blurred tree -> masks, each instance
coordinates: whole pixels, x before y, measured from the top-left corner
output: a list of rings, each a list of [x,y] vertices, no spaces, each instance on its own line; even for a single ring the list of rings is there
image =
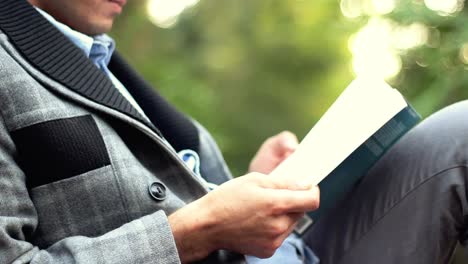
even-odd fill
[[[147,18],[144,2],[132,2],[124,17],[119,20],[113,33],[118,43],[118,48],[157,89],[181,109],[203,123],[214,135],[220,145],[231,168],[236,175],[244,173],[249,161],[263,140],[267,137],[286,129],[296,132],[301,138],[305,134],[352,78],[348,62],[351,56],[347,50],[347,39],[357,24],[351,23],[341,16],[338,3],[329,0],[307,1],[250,1],[202,0],[193,8],[186,11],[174,27],[167,29],[155,27]]]
[[[464,0],[376,0],[341,0],[341,6],[349,16],[354,16],[355,20],[366,21],[367,25],[362,28],[374,27],[376,32],[380,32],[377,37],[368,36],[365,42],[371,49],[378,45],[383,45],[375,39],[387,35],[386,45],[388,46],[387,50],[396,54],[401,61],[399,72],[396,76],[388,76],[388,81],[403,92],[411,101],[421,114],[425,116],[446,105],[468,97],[468,90],[463,88],[468,84],[468,76],[466,72],[468,64],[468,32],[466,10],[464,6]],[[379,55],[376,60],[369,64],[368,67],[374,67],[379,66]],[[378,11],[378,6],[387,6],[383,13]]]

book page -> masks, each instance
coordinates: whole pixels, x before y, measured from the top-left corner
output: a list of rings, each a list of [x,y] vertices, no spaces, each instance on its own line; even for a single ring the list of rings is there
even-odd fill
[[[336,168],[347,157],[390,119],[407,106],[406,102],[399,92],[384,82],[366,79],[356,79],[342,93],[302,141],[297,150],[273,171],[270,175],[277,177],[282,177],[316,185]]]

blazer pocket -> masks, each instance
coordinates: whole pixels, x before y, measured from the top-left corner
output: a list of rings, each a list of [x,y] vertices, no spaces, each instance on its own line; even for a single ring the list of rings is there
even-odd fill
[[[32,243],[40,248],[46,248],[64,238],[72,236],[79,236],[96,237],[119,227],[128,221],[124,204],[123,197],[120,195],[119,186],[114,176],[113,168],[109,165],[101,168],[89,171],[73,177],[37,187],[29,190],[30,196],[34,204],[38,219],[38,225],[31,239]]]
[[[36,124],[13,131],[11,134],[17,148],[19,156],[19,163],[26,175],[28,188],[32,188],[65,179],[99,168],[110,165],[110,159],[106,149],[105,144],[95,121],[91,115],[85,115],[76,117],[52,120]]]

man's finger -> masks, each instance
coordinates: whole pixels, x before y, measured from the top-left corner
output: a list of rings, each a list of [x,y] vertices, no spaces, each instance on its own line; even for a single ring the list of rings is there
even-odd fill
[[[302,213],[315,210],[319,207],[320,199],[320,192],[318,187],[314,187],[309,190],[287,190],[285,189],[269,190],[271,197],[273,197],[273,204],[275,213],[279,214],[290,213]]]
[[[314,187],[311,183],[307,182],[301,182],[282,177],[266,177],[261,180],[261,184],[263,188],[272,189],[278,189],[297,190],[309,190]]]
[[[291,132],[287,131],[284,131],[276,136],[275,141],[274,147],[276,152],[281,154],[289,152],[293,152],[297,147],[299,144],[298,140],[296,136],[296,135]]]

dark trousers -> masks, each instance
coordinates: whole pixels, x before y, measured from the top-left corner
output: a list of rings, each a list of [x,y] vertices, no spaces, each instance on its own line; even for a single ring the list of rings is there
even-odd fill
[[[304,237],[305,241],[318,256],[323,264],[350,264],[377,263],[381,264],[408,263],[448,263],[458,240],[465,247],[468,241],[468,100],[448,107],[429,117],[400,140],[369,172],[341,204],[326,216],[322,217]]]

